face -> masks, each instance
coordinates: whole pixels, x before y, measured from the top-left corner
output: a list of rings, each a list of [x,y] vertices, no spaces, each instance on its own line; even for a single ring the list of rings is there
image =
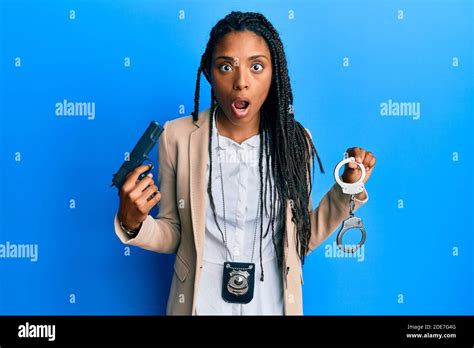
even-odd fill
[[[260,117],[260,109],[269,92],[272,76],[271,54],[266,41],[255,33],[250,31],[232,32],[225,35],[216,46],[212,57],[211,74],[211,79],[216,99],[230,122],[237,126],[245,126]]]

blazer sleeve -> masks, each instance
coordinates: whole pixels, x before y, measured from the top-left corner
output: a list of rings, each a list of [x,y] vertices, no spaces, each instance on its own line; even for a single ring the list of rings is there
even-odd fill
[[[176,194],[176,171],[170,158],[168,146],[169,146],[167,129],[168,125],[168,120],[164,125],[164,130],[159,140],[158,155],[159,166],[158,169],[158,187],[161,193],[161,198],[158,204],[159,212],[156,219],[149,215],[143,222],[138,234],[135,238],[130,238],[121,228],[118,221],[118,211],[115,215],[114,224],[115,228],[115,232],[121,241],[125,244],[140,247],[144,249],[161,253],[175,253],[178,247],[180,240],[181,230],[179,214],[177,209]]]
[[[309,198],[309,203],[311,226],[311,234],[309,244],[309,249],[307,254],[309,254],[315,249],[334,232],[339,225],[341,225],[344,220],[349,217],[349,211],[350,195],[344,194],[339,184],[335,183],[325,195],[324,195],[319,204],[314,210],[312,207],[312,197]],[[355,198],[355,211],[362,205],[368,202],[369,195],[364,187],[365,194],[365,198],[362,200]],[[306,130],[312,139],[311,134],[307,128]]]

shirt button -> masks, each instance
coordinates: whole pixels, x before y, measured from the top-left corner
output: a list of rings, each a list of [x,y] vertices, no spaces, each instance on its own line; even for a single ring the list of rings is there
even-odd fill
[[[234,250],[234,256],[239,256],[240,254],[239,248],[237,247],[235,247]]]

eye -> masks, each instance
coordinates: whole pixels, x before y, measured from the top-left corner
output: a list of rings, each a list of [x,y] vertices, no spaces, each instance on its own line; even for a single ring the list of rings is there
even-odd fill
[[[253,67],[257,66],[261,67],[260,68],[256,70],[254,68],[254,71],[259,71],[263,70],[263,65],[259,63],[257,63],[253,65]]]
[[[222,64],[224,65],[220,65],[219,68],[220,71],[225,72],[231,71],[231,66],[228,64]],[[223,70],[224,67],[229,67],[230,69]]]

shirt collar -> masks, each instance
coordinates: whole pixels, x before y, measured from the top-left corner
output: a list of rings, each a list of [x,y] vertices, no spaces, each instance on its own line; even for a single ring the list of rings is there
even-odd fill
[[[260,143],[260,134],[256,134],[243,142],[239,144],[233,140],[225,136],[219,135],[219,141],[221,149],[225,149],[233,144],[236,146],[242,146],[247,145],[253,148],[258,147]],[[220,107],[217,105],[212,116],[213,117],[212,134],[212,141],[214,149],[218,149],[217,138],[218,131],[216,126],[217,110]]]

